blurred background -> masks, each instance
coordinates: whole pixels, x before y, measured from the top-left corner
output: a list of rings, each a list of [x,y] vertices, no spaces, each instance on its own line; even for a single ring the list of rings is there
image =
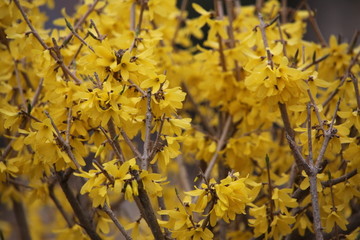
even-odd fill
[[[331,34],[340,35],[343,41],[348,42],[350,41],[354,32],[360,28],[360,0],[308,0],[309,5],[315,10],[318,23],[321,30],[326,40],[328,40]],[[49,9],[43,8],[48,12],[49,20],[47,23],[47,27],[52,27],[52,20],[61,17],[60,10],[65,7],[68,14],[72,14],[75,10],[75,7],[77,3],[81,2],[81,0],[55,0],[55,9]],[[211,0],[189,0],[189,2],[187,10],[190,11],[190,18],[195,13],[191,8],[191,3],[195,2],[201,5],[206,9],[213,9],[213,5]],[[309,25],[305,39],[315,41],[317,40],[315,34]],[[296,7],[302,0],[288,0],[288,5],[291,7]],[[255,0],[237,0],[243,5],[255,4]],[[182,0],[177,0],[178,7],[180,7]]]

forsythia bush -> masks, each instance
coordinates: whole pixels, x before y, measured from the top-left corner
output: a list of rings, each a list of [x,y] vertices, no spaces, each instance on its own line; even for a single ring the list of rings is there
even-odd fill
[[[1,140],[0,179],[1,239],[184,239],[358,239],[360,232],[359,184],[360,152],[360,124],[359,63],[360,47],[356,46],[357,32],[351,43],[342,43],[333,36],[326,42],[316,24],[314,13],[305,1],[295,10],[282,5],[277,1],[257,2],[256,6],[241,6],[235,0],[214,0],[214,11],[207,11],[195,2],[188,6],[198,12],[195,18],[187,18],[186,1],[179,10],[174,0],[85,0],[72,17],[62,11],[63,17],[53,23],[60,27],[53,29],[44,28],[46,17],[39,7],[46,4],[51,8],[53,0],[0,0],[0,7],[0,122]],[[317,32],[320,44],[302,39],[308,22]],[[206,39],[200,44],[194,44],[193,38]],[[205,36],[203,26],[209,29]]]

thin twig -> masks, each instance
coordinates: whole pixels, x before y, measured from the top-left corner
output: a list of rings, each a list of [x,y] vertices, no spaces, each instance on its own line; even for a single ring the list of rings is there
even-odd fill
[[[231,125],[232,117],[229,115],[222,130],[222,132],[216,148],[215,152],[210,161],[204,174],[204,178],[207,179],[208,179],[214,166],[218,158],[219,152],[222,150],[226,143],[226,138],[228,134],[230,125]],[[200,186],[201,184],[203,182],[200,182]]]
[[[196,103],[192,95],[187,86],[183,81],[182,83],[182,87],[186,93],[187,98],[193,106],[194,108],[192,109],[196,112],[196,116],[199,116],[202,126],[206,129],[205,130],[213,136],[215,136],[215,130],[209,124],[210,121],[209,120],[206,115],[202,114],[199,107],[199,104]]]
[[[360,30],[356,30],[349,45],[347,53],[350,54],[354,51],[353,50],[356,45],[358,38],[360,35]]]
[[[94,0],[93,4],[91,5],[90,6],[87,11],[75,24],[74,29],[75,33],[85,21],[86,19],[94,10],[99,1],[100,0]],[[73,32],[70,33],[70,34],[66,36],[63,42],[62,46],[65,46],[70,40],[73,35]]]
[[[336,134],[337,130],[333,128],[334,123],[337,115],[337,112],[339,108],[340,100],[341,100],[339,97],[339,99],[336,106],[332,120],[328,129],[324,131],[324,140],[320,150],[319,154],[317,158],[316,164],[316,168],[319,168],[322,163],[328,144],[331,138]]]
[[[75,37],[80,40],[81,43],[89,48],[93,53],[95,52],[93,48],[77,33],[72,26],[65,17],[66,24],[67,26]]]
[[[302,68],[301,67],[301,71],[304,71],[308,69],[312,66],[317,64],[321,62],[330,56],[330,54],[327,54],[323,56],[317,59],[316,59],[312,62]]]
[[[308,175],[312,172],[312,168],[308,165],[306,161],[303,157],[299,149],[299,148],[295,142],[289,135],[290,134],[286,133],[287,141],[288,139],[290,149],[291,149],[297,165],[300,170],[304,170]]]
[[[127,135],[125,131],[121,129],[120,132],[124,139],[127,144],[138,159],[141,160],[142,158],[141,154],[131,140]]]
[[[180,15],[177,18],[177,24],[175,29],[174,34],[171,41],[171,45],[175,48],[175,42],[177,38],[178,34],[182,24],[185,20],[183,16],[184,16],[184,11],[185,13],[188,4],[188,0],[182,0],[181,3],[180,11]]]
[[[359,115],[360,112],[360,99],[359,86],[357,77],[353,74],[350,74],[350,76],[352,80],[354,87],[355,94],[357,102],[357,111]]]
[[[189,191],[192,189],[190,184],[189,181],[191,181],[186,168],[185,165],[183,158],[183,155],[180,155],[175,158],[176,162],[177,161],[179,168],[179,177],[180,185],[181,185],[183,190],[185,191]]]
[[[280,110],[281,115],[284,125],[285,130],[287,133],[291,138],[293,140],[295,139],[295,135],[294,131],[291,126],[288,114],[286,104],[284,103],[280,103],[279,101],[278,105]]]
[[[322,181],[321,183],[323,187],[324,188],[338,184],[342,182],[346,181],[354,176],[358,173],[357,169],[355,169],[340,177],[325,181]]]
[[[49,191],[49,195],[50,197],[61,214],[66,222],[69,228],[71,228],[73,227],[75,223],[72,218],[69,217],[62,205],[56,196],[54,190],[55,185],[53,184],[52,184],[48,187]]]
[[[140,11],[138,23],[135,30],[135,36],[131,45],[129,49],[129,53],[130,52],[136,47],[136,43],[141,32],[142,20],[143,22],[143,16],[147,3],[148,0],[140,0]]]
[[[132,239],[120,222],[119,222],[114,213],[111,209],[107,204],[105,204],[102,209],[110,218],[114,223],[119,230],[125,238],[125,239],[129,240],[133,240]]]
[[[273,192],[273,188],[270,173],[270,161],[268,156],[266,153],[266,164],[268,180],[268,196],[270,204],[270,225],[274,218],[274,208],[275,210],[273,199],[272,200]]]
[[[128,82],[131,83],[131,86],[135,87],[137,91],[141,93],[143,97],[147,96],[146,92],[131,80],[129,78]]]
[[[115,180],[113,176],[108,173],[108,171],[106,171],[100,163],[95,159],[93,159],[93,163],[97,166],[104,175],[110,182],[112,184],[116,183],[115,182]]]
[[[36,90],[33,97],[31,105],[32,108],[37,104],[41,91],[43,87],[44,78],[40,78],[40,80]]]
[[[31,240],[31,237],[28,222],[26,218],[25,210],[23,204],[14,199],[12,199],[14,214],[15,212],[15,218],[17,223],[19,227],[19,232],[22,240]]]
[[[37,118],[33,116],[27,112],[23,110],[20,110],[20,113],[29,118],[37,122],[43,122]]]
[[[268,62],[268,64],[271,68],[272,69],[274,68],[274,64],[272,58],[272,54],[269,47],[268,41],[267,39],[265,30],[268,25],[264,22],[262,14],[259,12],[258,11],[258,16],[260,23],[257,27],[260,29],[263,42],[267,56]]]
[[[223,40],[221,36],[218,34],[217,33],[217,37],[219,48],[218,50],[220,58],[220,63],[223,72],[227,72],[227,68],[226,59],[224,52]],[[224,17],[223,9],[221,0],[214,0],[214,4],[215,10],[216,18],[222,20]]]
[[[355,55],[357,56],[353,57],[349,65],[341,79],[339,84],[337,88],[333,91],[323,103],[323,107],[325,107],[335,96],[338,92],[340,87],[344,84],[346,80],[349,76],[351,74],[351,70],[352,68],[357,62],[360,55],[360,51]]]
[[[235,18],[234,15],[234,5],[233,0],[226,0],[225,3],[227,11],[228,18],[229,20],[228,31],[230,43],[230,47],[233,48],[235,48],[236,44],[234,33],[234,31],[233,22]],[[234,60],[235,70],[235,77],[237,81],[240,81],[241,79],[241,70],[239,64],[237,60]]]
[[[21,13],[25,21],[31,30],[31,32],[38,41],[42,46],[45,50],[49,50],[49,52],[51,56],[62,69],[64,73],[66,73],[71,76],[71,78],[77,83],[75,84],[80,84],[81,82],[76,76],[75,74],[71,72],[67,66],[61,61],[60,60],[53,51],[50,50],[50,48],[44,41],[34,27],[29,19],[22,6],[19,2],[19,0],[14,0],[14,2]]]
[[[309,14],[309,20],[316,34],[316,35],[320,42],[322,46],[323,47],[327,47],[327,44],[324,38],[322,33],[321,32],[316,20],[312,12],[312,10],[307,2],[305,2],[305,6]]]
[[[157,134],[154,142],[153,147],[149,155],[150,159],[148,160],[152,160],[152,159],[156,153],[157,149],[158,149],[157,145],[159,144],[160,137],[162,133],[163,128],[165,119],[165,114],[163,114],[160,120],[160,124],[159,129],[157,132]]]
[[[73,210],[80,223],[80,226],[84,228],[84,229],[88,235],[92,240],[101,240],[101,238],[96,232],[91,220],[92,219],[89,215],[87,210],[86,212],[80,205],[80,204],[77,199],[74,195],[68,184],[63,178],[61,173],[57,172],[58,181],[62,190],[65,194],[66,198]]]
[[[311,103],[312,107],[313,107],[316,114],[317,120],[318,118],[319,125],[323,132],[325,131],[324,126],[324,122],[321,118],[320,113],[314,98],[313,97],[311,92],[309,88],[307,91],[307,92],[309,96]]]
[[[72,110],[71,106],[68,110],[67,123],[67,128],[65,133],[66,139],[65,137],[65,142],[68,144],[70,144],[70,134],[71,124],[72,114]]]
[[[288,23],[287,22],[287,18],[288,14],[287,7],[287,0],[282,0],[281,3],[281,18],[282,24]]]
[[[21,104],[23,109],[26,111],[28,111],[27,108],[26,100],[24,95],[24,91],[22,87],[19,71],[17,65],[17,63],[14,59],[14,66],[15,76],[16,80],[19,93],[21,98],[22,104]]]
[[[163,234],[159,225],[149,197],[145,189],[144,188],[143,183],[139,178],[138,183],[138,191],[139,195],[136,197],[135,195],[136,202],[138,203],[138,207],[140,205],[142,206],[138,208],[140,209],[142,215],[150,228],[155,239],[160,240],[165,240],[165,238]]]
[[[311,106],[309,102],[307,105],[307,125],[308,143],[308,164],[314,165],[313,158],[312,139],[312,135],[311,132],[312,128],[311,117]]]
[[[74,164],[75,166],[78,170],[82,168],[81,167],[75,157],[71,149],[71,147],[63,138],[60,132],[55,123],[50,115],[47,111],[44,111],[45,115],[49,118],[52,125],[56,133],[56,137],[59,141],[59,142],[62,146],[69,157]]]
[[[145,131],[145,136],[143,152],[141,165],[140,168],[146,170],[148,167],[148,163],[150,154],[150,150],[151,138],[150,140],[151,132],[152,115],[151,104],[151,89],[150,87],[147,91],[146,108]]]
[[[118,134],[117,136],[116,131],[114,123],[112,118],[109,119],[107,126],[108,124],[108,128],[113,144],[116,148],[120,154],[120,159],[121,163],[124,163],[125,161],[125,159],[120,145],[118,140]]]
[[[112,147],[116,155],[122,163],[124,162],[124,158],[121,151],[118,149],[114,143],[113,139],[109,136],[108,135],[105,129],[101,126],[99,126],[99,128],[105,136],[108,141]]]

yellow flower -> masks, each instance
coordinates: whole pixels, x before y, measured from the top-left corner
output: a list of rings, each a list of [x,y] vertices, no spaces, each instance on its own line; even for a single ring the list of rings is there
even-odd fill
[[[285,236],[289,234],[292,230],[290,226],[291,224],[295,223],[296,219],[292,216],[286,215],[279,214],[281,215],[275,215],[273,220],[270,226],[271,226],[271,231],[269,235],[270,236],[271,236],[275,239],[281,239],[282,236]]]
[[[130,76],[130,72],[133,72],[137,70],[138,68],[135,63],[134,64],[131,60],[131,56],[129,51],[127,51],[121,56],[121,60],[119,64],[115,66],[113,70],[116,72],[120,70],[121,71],[121,75],[123,80],[126,81],[128,80]]]
[[[254,205],[253,206],[249,211],[250,211],[250,215],[254,217],[254,219],[249,219],[249,225],[254,228],[254,236],[257,237],[263,234],[267,235],[268,227],[268,221],[267,216],[266,205],[262,205],[261,207],[258,207]]]
[[[328,233],[330,233],[333,229],[335,225],[335,224],[345,231],[347,229],[346,224],[347,226],[348,222],[341,212],[344,209],[344,205],[337,205],[335,209],[332,206],[328,205],[327,205],[322,207],[327,214],[328,212],[328,214],[326,218],[325,231]]]
[[[292,193],[292,189],[285,189],[287,188],[282,189],[274,188],[272,196],[272,198],[274,201],[276,209],[280,209],[281,213],[288,214],[289,214],[287,208],[294,208],[298,206],[296,199],[290,197],[289,193],[290,194]]]
[[[308,78],[299,70],[294,68],[288,67],[288,60],[286,57],[282,57],[279,65],[275,64],[274,69],[271,68],[264,60],[262,64],[257,65],[253,70],[248,70],[252,73],[247,77],[245,79],[245,85],[249,90],[253,92],[258,99],[262,100],[266,98],[271,98],[277,102],[285,103],[292,99],[296,99],[299,98],[305,94],[308,87],[304,81]]]
[[[152,94],[153,94],[159,90],[161,86],[165,83],[166,79],[166,76],[162,74],[156,75],[157,74],[153,74],[148,77],[151,77],[141,83],[140,86],[142,88],[152,88]]]

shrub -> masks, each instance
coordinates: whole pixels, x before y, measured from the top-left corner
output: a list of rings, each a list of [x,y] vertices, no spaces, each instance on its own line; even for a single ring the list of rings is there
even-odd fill
[[[214,0],[215,11],[207,11],[194,2],[191,7],[199,14],[196,18],[188,18],[185,9],[176,9],[175,0],[128,0],[86,1],[78,7],[73,17],[62,11],[63,17],[54,22],[61,28],[45,29],[46,15],[38,9],[48,1],[29,1],[15,0],[0,2],[1,89],[0,128],[4,145],[1,149],[0,170],[1,207],[3,212],[13,211],[15,218],[8,216],[0,222],[2,237],[20,237],[24,239],[174,239],[290,239],[314,237],[318,239],[341,238],[354,239],[359,236],[359,174],[360,161],[359,132],[360,128],[359,61],[360,48],[356,46],[357,32],[352,43],[341,43],[332,35],[327,43],[317,27],[313,12],[305,1],[296,11],[272,0],[252,6],[240,6],[231,0]],[[317,31],[320,43],[302,40],[308,20]],[[190,38],[205,39],[197,46]],[[205,25],[210,29],[205,36],[202,29]]]

